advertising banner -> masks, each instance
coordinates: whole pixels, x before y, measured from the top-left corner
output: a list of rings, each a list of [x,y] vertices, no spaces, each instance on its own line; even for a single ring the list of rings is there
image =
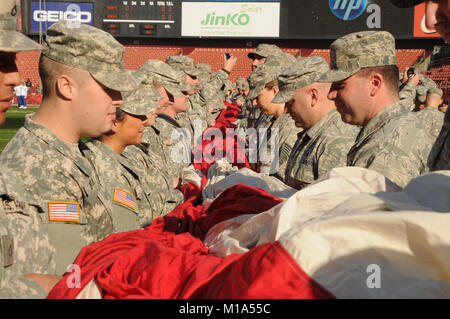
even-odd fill
[[[394,35],[397,39],[408,39],[412,38],[413,13],[415,9],[401,9],[394,6],[387,0],[327,0],[323,1],[290,1],[282,3],[281,38],[306,39],[335,39],[352,32],[363,31],[377,31],[381,30],[388,31]]]
[[[253,1],[245,2],[240,1],[216,2],[191,1],[182,3],[182,36],[189,37],[272,37],[278,38],[280,27],[280,2],[267,1],[257,2]]]
[[[44,2],[33,1],[31,4],[30,16],[31,14],[31,32],[37,32],[41,31],[45,32],[52,24],[62,19],[71,21],[74,23],[82,23],[92,25],[94,24],[94,12],[93,3],[62,2],[52,2],[48,1]]]
[[[414,37],[438,37],[440,36],[435,29],[428,29],[425,24],[425,5],[426,4],[422,3],[419,5],[415,6],[414,17]]]

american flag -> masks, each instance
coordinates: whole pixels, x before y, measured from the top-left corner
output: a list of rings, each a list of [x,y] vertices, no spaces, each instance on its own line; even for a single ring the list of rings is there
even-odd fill
[[[49,217],[50,221],[67,221],[80,223],[79,203],[69,202],[49,202]]]
[[[119,188],[115,188],[114,196],[113,200],[117,202],[121,203],[134,209],[136,209],[136,200],[134,196],[130,193],[126,191]]]

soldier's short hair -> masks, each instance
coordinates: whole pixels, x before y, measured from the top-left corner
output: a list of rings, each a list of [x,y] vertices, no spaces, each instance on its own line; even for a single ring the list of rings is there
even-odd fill
[[[364,77],[368,77],[374,73],[379,73],[382,75],[386,85],[390,91],[398,93],[399,71],[398,67],[395,65],[388,65],[386,66],[382,66],[363,68],[358,72],[357,71],[358,76]]]

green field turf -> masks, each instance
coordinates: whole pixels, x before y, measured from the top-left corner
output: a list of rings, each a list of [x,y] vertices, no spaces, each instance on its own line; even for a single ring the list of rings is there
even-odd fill
[[[27,109],[18,109],[17,107],[13,107],[7,111],[6,116],[6,122],[0,128],[0,153],[9,141],[20,127],[23,126],[25,114],[36,112],[37,108],[32,108],[28,107]]]

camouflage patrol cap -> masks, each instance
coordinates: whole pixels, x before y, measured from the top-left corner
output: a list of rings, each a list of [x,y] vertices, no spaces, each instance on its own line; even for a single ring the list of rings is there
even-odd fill
[[[428,89],[426,86],[422,85],[418,85],[417,87],[416,85],[416,99],[421,102],[424,103],[427,95]]]
[[[153,80],[154,80],[153,76],[149,73],[143,72],[139,70],[135,71],[133,71],[133,73],[134,77],[140,81],[141,85],[144,85],[148,94],[158,101],[159,100],[163,99],[163,98],[160,93],[158,93],[155,89],[153,85]]]
[[[147,115],[158,107],[158,103],[154,96],[150,95],[144,84],[141,84],[133,91],[122,92],[124,102],[120,109],[130,114],[140,116]]]
[[[296,94],[297,90],[301,88],[317,82],[329,69],[328,63],[321,57],[317,56],[313,56],[311,57],[305,58],[298,60],[287,69],[278,77],[279,87],[280,90],[271,102],[276,103],[285,103],[292,99]]]
[[[435,87],[431,88],[429,88],[427,93],[428,95],[431,94],[435,94],[440,96],[441,98],[443,95],[443,90],[439,88]]]
[[[267,44],[263,43],[258,45],[255,52],[251,52],[247,54],[250,59],[254,59],[258,56],[260,56],[266,58],[271,55],[279,55],[282,51],[279,47],[275,45]]]
[[[191,58],[187,56],[183,55],[179,54],[181,55],[169,56],[167,57],[165,62],[173,68],[177,70],[181,70],[185,72],[187,74],[191,76],[197,76],[201,74],[201,73],[195,66],[194,60]]]
[[[400,8],[406,8],[414,6],[423,2],[426,2],[423,0],[390,0],[391,3],[396,6]]]
[[[249,85],[246,79],[244,78],[237,78],[235,83],[236,87],[236,89],[240,89],[245,90],[249,88]]]
[[[437,83],[435,82],[430,78],[422,74],[419,74],[419,81],[420,81],[422,85],[427,86],[425,87],[430,88],[437,87]]]
[[[382,66],[392,65],[396,65],[395,40],[393,36],[388,31],[363,31],[348,34],[338,39],[331,44],[330,49],[330,69],[320,81],[323,82],[335,82],[343,80],[358,72],[362,68]]]
[[[111,89],[118,91],[133,91],[140,82],[132,76],[132,72],[124,68],[123,59],[124,47],[112,37],[112,35],[95,27],[80,23],[75,26],[72,25],[74,21],[59,20],[48,29],[43,52],[43,55],[57,62],[76,68],[86,70],[99,82],[103,85]]]
[[[184,80],[181,72],[176,70],[166,63],[162,61],[158,60],[148,60],[140,67],[139,71],[146,73],[153,77],[154,81],[160,83],[171,95],[179,97],[183,97],[185,95],[181,92],[183,91],[187,92],[193,88]]]
[[[204,63],[198,63],[200,64],[196,64],[196,68],[198,69],[201,74],[210,74],[214,73],[212,71],[211,65]]]
[[[247,99],[252,100],[258,97],[261,93],[266,85],[272,81],[276,80],[283,72],[283,71],[291,65],[288,61],[279,57],[273,56],[269,56],[265,63],[259,66],[252,72],[248,79],[250,90],[248,94]]]
[[[20,8],[20,1],[16,0],[0,0],[0,51],[5,52],[16,52],[27,51],[40,50],[43,48],[38,44],[20,32],[19,29],[18,19]]]

